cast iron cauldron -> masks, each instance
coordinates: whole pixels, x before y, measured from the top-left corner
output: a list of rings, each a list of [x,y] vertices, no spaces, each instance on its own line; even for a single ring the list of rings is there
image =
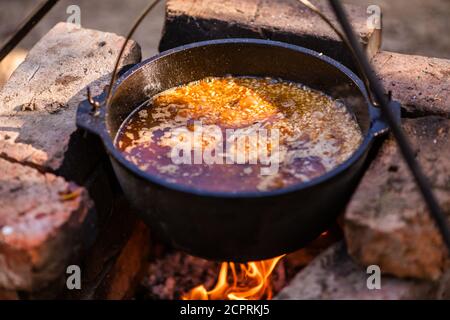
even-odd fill
[[[387,126],[381,119],[379,110],[368,102],[362,82],[348,69],[337,62],[316,52],[300,47],[272,41],[247,39],[230,39],[197,43],[173,49],[134,66],[119,78],[114,88],[110,105],[101,107],[99,112],[93,114],[91,105],[86,101],[80,104],[77,116],[77,126],[100,136],[109,155],[115,172],[127,198],[137,208],[141,218],[175,247],[193,255],[220,261],[251,261],[269,258],[298,249],[317,237],[333,222],[344,207],[361,174],[365,159],[375,137],[386,130]],[[333,170],[309,182],[270,192],[246,192],[234,194],[229,193],[201,191],[171,183],[141,171],[124,157],[114,146],[113,142],[120,125],[134,109],[152,96],[164,90],[209,76],[266,76],[298,82],[342,100],[354,115],[364,135],[364,141],[349,159]],[[104,94],[97,99],[106,99]]]

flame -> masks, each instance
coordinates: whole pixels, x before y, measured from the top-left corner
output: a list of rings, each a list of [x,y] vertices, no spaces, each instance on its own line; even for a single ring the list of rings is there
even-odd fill
[[[196,287],[182,297],[183,300],[247,300],[272,299],[272,290],[270,276],[279,260],[285,255],[271,259],[255,262],[249,262],[245,264],[240,264],[236,269],[236,264],[232,262],[225,262],[221,264],[220,270],[217,282],[214,288],[208,292],[202,284]]]

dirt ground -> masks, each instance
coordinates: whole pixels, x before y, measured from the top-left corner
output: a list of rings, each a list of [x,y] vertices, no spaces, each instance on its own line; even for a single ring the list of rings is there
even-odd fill
[[[384,35],[383,49],[405,53],[450,58],[450,38],[448,34],[450,30],[450,0],[344,0],[344,2],[366,5],[373,4],[380,5],[383,11]],[[65,11],[70,4],[78,4],[81,9],[81,23],[83,27],[98,29],[113,32],[120,34],[125,34],[141,8],[145,7],[149,0],[61,0],[48,16],[44,18],[19,46],[28,49],[58,21],[65,21],[69,15]],[[148,57],[156,53],[164,18],[164,4],[161,3],[147,18],[134,37],[142,45],[144,57]],[[0,42],[4,41],[13,31],[18,22],[30,11],[38,0],[0,0]]]

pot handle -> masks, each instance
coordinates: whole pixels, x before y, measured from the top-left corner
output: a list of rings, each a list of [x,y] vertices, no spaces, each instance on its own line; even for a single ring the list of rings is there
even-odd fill
[[[92,102],[88,98],[80,103],[77,109],[76,122],[77,127],[87,131],[101,137],[106,132],[105,129],[104,121],[101,121],[104,117],[105,108],[97,108],[93,107]],[[106,95],[104,93],[99,96],[94,100],[100,104],[98,105],[103,105]],[[90,97],[90,94],[87,95]]]
[[[95,134],[102,138],[107,134],[105,122],[100,120],[105,118],[106,107],[109,106],[115,83],[117,78],[121,76],[119,69],[126,47],[137,28],[141,23],[148,13],[152,11],[161,0],[153,0],[144,10],[133,24],[133,25],[126,38],[121,48],[115,63],[113,71],[110,79],[109,86],[105,87],[104,93],[95,99],[91,95],[89,86],[87,94],[88,99],[80,103],[80,104],[77,110],[77,116],[76,123],[78,127]],[[126,68],[125,66],[122,70],[123,72]]]
[[[372,119],[373,119],[370,130],[370,133],[375,137],[385,134],[389,131],[389,125],[386,121],[382,114],[381,108],[371,107]],[[389,103],[389,107],[393,112],[395,116],[396,121],[399,125],[401,122],[401,105],[399,102],[391,100]]]
[[[81,128],[87,131],[95,134],[101,136],[105,128],[104,121],[100,121],[100,119],[104,119],[104,115],[106,108],[101,107],[105,105],[108,92],[108,88],[105,88],[104,92],[95,98],[91,96],[90,88],[87,86],[87,99],[80,103],[77,109],[76,123],[77,127]],[[117,73],[117,77],[119,78],[125,75],[130,69],[137,64],[129,64],[122,67]]]

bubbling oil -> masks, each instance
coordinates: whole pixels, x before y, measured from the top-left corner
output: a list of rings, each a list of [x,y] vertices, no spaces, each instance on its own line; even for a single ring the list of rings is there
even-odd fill
[[[170,182],[200,190],[223,192],[252,192],[276,190],[313,179],[331,170],[349,158],[362,141],[362,133],[356,121],[344,104],[322,93],[297,83],[271,78],[233,77],[211,77],[167,90],[153,97],[129,116],[119,131],[115,143],[124,156],[142,170]]]

